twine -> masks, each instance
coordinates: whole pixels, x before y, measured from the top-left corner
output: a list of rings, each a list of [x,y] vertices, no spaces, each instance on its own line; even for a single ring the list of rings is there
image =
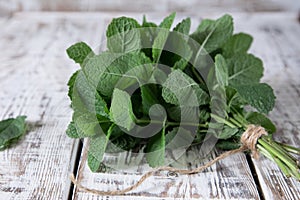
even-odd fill
[[[249,125],[246,131],[242,134],[241,139],[242,146],[240,148],[224,152],[220,155],[214,159],[203,165],[197,168],[190,170],[184,169],[180,169],[167,166],[159,167],[147,172],[134,184],[124,189],[120,190],[103,191],[94,189],[91,189],[81,185],[75,178],[73,173],[69,176],[72,182],[79,190],[97,195],[107,195],[111,196],[116,195],[124,195],[140,186],[147,178],[151,177],[154,173],[162,171],[166,171],[173,172],[184,175],[189,175],[198,173],[206,169],[214,164],[220,160],[224,159],[229,156],[247,150],[251,150],[255,159],[258,157],[258,153],[256,147],[257,140],[263,135],[267,135],[266,131],[262,126]]]

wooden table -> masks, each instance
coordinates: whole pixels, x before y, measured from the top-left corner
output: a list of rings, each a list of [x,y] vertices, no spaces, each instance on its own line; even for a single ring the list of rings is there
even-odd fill
[[[128,172],[116,171],[95,174],[90,172],[86,165],[86,153],[79,141],[68,138],[65,134],[65,130],[71,118],[70,102],[67,97],[67,88],[66,83],[70,75],[77,69],[75,64],[66,57],[65,49],[77,41],[84,41],[96,48],[103,39],[106,26],[113,17],[121,16],[119,13],[17,13],[7,18],[0,18],[1,29],[0,34],[0,119],[21,115],[27,115],[30,126],[30,130],[23,140],[13,147],[0,153],[0,199],[6,200],[11,199],[120,199],[236,199],[300,199],[300,183],[292,179],[285,178],[276,165],[262,157],[257,161],[242,153],[237,154],[218,163],[202,173],[189,176],[169,176],[163,172],[149,179],[139,188],[133,191],[127,196],[104,197],[92,195],[81,191],[71,185],[69,178],[71,172],[78,172],[78,178],[83,185],[104,190],[123,188],[136,182],[141,175],[150,168],[145,165],[135,168]],[[235,24],[235,32],[245,31],[253,35],[254,41],[251,51],[263,59],[265,67],[265,73],[264,80],[274,87],[277,97],[276,105],[270,116],[279,128],[274,138],[298,147],[300,143],[300,78],[300,26],[296,13],[233,13]],[[188,151],[182,161],[191,167],[195,167],[203,162],[197,160],[196,151]],[[216,18],[221,14],[209,13],[204,15],[195,14],[191,15],[194,27],[202,17]],[[148,14],[148,18],[154,21],[158,21],[168,13]],[[142,19],[142,14],[121,13],[125,15]],[[179,14],[176,20],[181,20],[186,14]],[[129,154],[125,159],[132,159]]]

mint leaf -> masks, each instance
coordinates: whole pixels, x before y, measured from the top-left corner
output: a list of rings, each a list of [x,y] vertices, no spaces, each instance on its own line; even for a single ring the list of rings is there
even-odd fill
[[[148,22],[145,15],[144,14],[143,19],[142,26],[145,27],[157,27],[157,25],[156,24],[152,22]]]
[[[172,30],[178,32],[179,32],[185,35],[188,35],[190,30],[191,22],[190,18],[186,18],[176,25],[176,27]]]
[[[67,49],[67,53],[70,58],[73,59],[76,63],[83,64],[84,60],[89,56],[90,57],[94,55],[93,51],[92,50],[87,44],[83,42],[79,42],[71,46]]]
[[[11,118],[4,120],[0,121],[0,150],[3,150],[7,148],[21,138],[26,132],[26,121],[25,123],[26,116],[19,116],[15,118]]]
[[[256,112],[249,112],[246,116],[246,120],[250,123],[255,125],[259,125],[265,128],[268,133],[271,134],[275,132],[276,132],[276,127],[270,119],[268,118],[263,114]]]
[[[76,80],[74,84],[73,83],[72,102],[72,107],[76,113],[76,111],[84,113],[85,112],[94,113],[95,115],[94,116],[98,115],[106,117],[108,117],[108,109],[106,103],[98,93],[96,89],[93,87],[91,85],[88,81],[86,76],[85,75],[81,70],[76,76]]]
[[[170,29],[173,23],[174,19],[176,15],[176,13],[174,12],[170,14],[170,15],[163,19],[164,20],[160,23],[159,27],[162,28],[166,29]]]
[[[163,128],[163,130],[159,133],[152,137],[148,143],[147,148],[147,152],[146,157],[148,164],[152,167],[156,167],[165,165],[165,128]]]
[[[258,83],[263,75],[263,65],[262,61],[258,58],[250,54],[235,54],[232,58],[228,60],[228,67],[229,81],[229,85],[234,86],[245,85],[249,84]]]
[[[267,114],[268,113],[273,109],[275,102],[275,98],[276,98],[271,87],[265,83],[256,83],[258,84],[242,85],[235,86],[235,88],[241,97],[246,100],[249,104],[258,110],[259,112]]]
[[[229,80],[228,73],[228,67],[226,61],[222,55],[218,54],[215,58],[215,70],[217,83],[221,86],[224,87],[228,85],[228,78]]]
[[[113,93],[110,111],[110,116],[112,121],[119,126],[123,127],[124,128],[129,131],[130,130],[134,127],[135,123],[135,117],[133,113],[131,101],[130,96],[127,92],[120,90],[116,88]]]
[[[131,70],[137,67],[144,67],[148,69],[150,67],[143,65],[151,63],[151,60],[147,57],[146,57],[144,53],[140,52],[128,53],[124,55],[120,56],[106,52],[94,57],[85,65],[83,69],[86,75],[88,80],[95,86],[97,86],[97,90],[103,95],[109,97],[111,96],[116,85],[120,79],[127,77],[126,73]],[[133,79],[137,79],[134,76]]]
[[[162,51],[167,40],[169,34],[169,30],[171,27],[175,17],[176,13],[173,13],[167,17],[163,20],[159,26],[161,28],[157,34],[157,36],[154,40],[152,50],[152,55],[154,62],[158,62],[159,59]]]
[[[144,114],[148,114],[149,112],[150,107],[154,105],[154,104],[158,104],[161,102],[158,99],[158,98],[160,94],[156,85],[150,84],[145,85],[141,86],[141,95],[142,99],[143,111]]]
[[[98,118],[102,118],[107,119],[109,116],[109,111],[107,107],[106,103],[98,93],[96,88],[92,87],[89,83],[83,71],[79,71],[76,77],[76,81],[74,82],[72,96],[72,107],[74,111],[73,115],[74,127],[71,126],[67,131],[67,133],[77,137],[76,135],[77,133],[78,137],[87,137],[91,136],[95,134],[95,128],[98,124]],[[73,128],[76,128],[76,134]]]
[[[194,136],[188,131],[182,128],[175,127],[177,128],[174,128],[166,134],[165,128],[164,127],[162,131],[151,138],[146,147],[146,157],[147,161],[151,167],[155,167],[164,166],[175,159],[173,154],[170,159],[167,153],[172,151],[176,149],[180,149],[185,150],[191,143],[194,138]],[[174,155],[176,156],[178,159],[178,155]]]
[[[72,120],[68,126],[67,130],[66,131],[66,135],[67,133],[68,137],[73,138],[80,138],[81,136],[78,132],[74,122]]]
[[[172,34],[170,34],[166,45],[168,47],[165,47],[167,51],[175,51],[176,55],[173,54],[172,56],[166,56],[164,57],[169,58],[164,61],[167,65],[173,66],[173,68],[176,69],[184,70],[185,69],[193,54],[193,52],[189,45],[185,36],[175,32],[172,32]]]
[[[178,122],[188,122],[197,123],[199,119],[199,110],[197,107],[183,106],[175,106],[168,108],[167,111],[169,115],[170,118]]]
[[[124,53],[134,51],[141,49],[141,40],[140,31],[136,28],[140,28],[140,26],[136,20],[131,18],[123,17],[119,17],[121,18],[116,18],[112,20],[112,21],[109,25],[106,32],[107,40],[107,46],[110,51],[116,53]]]
[[[253,40],[252,36],[249,35],[244,33],[237,33],[239,34],[234,34],[224,45],[222,48],[222,52],[223,56],[227,58],[231,57],[236,54],[239,54],[246,53],[250,47]]]
[[[217,144],[216,145],[217,148],[224,150],[230,150],[239,148],[242,145],[238,143],[240,142],[238,142],[233,140],[219,140]]]
[[[169,74],[167,79],[163,85],[162,96],[167,103],[170,103],[175,105],[196,106],[207,104],[209,99],[207,93],[199,87],[199,85],[191,78],[183,72],[180,70],[174,70]]]
[[[224,126],[222,130],[223,131],[217,132],[217,136],[215,136],[219,139],[223,139],[225,140],[230,138],[236,134],[238,133],[239,129],[237,128],[232,128],[228,126]]]
[[[88,165],[92,172],[97,172],[99,169],[101,165],[106,148],[109,141],[109,139],[113,130],[115,126],[113,123],[107,132],[106,136],[102,131],[98,130],[96,135],[90,138],[89,142],[88,157],[87,162],[88,160]]]
[[[204,19],[198,27],[196,31],[190,35],[195,40],[200,44],[201,44],[201,48],[199,50],[201,53],[198,52],[197,55],[204,53],[200,51],[207,50],[205,51],[209,53],[221,47],[231,36],[233,32],[233,20],[231,16],[229,15],[225,15],[220,18],[216,20],[214,20]]]
[[[72,101],[73,95],[73,90],[74,84],[76,80],[77,76],[79,72],[79,70],[77,70],[70,78],[67,84],[69,88],[68,91],[68,95],[71,101]]]
[[[73,132],[72,134],[75,136],[78,135],[78,138],[83,138],[93,136],[96,134],[95,128],[100,125],[97,117],[92,113],[86,112],[81,112],[75,111],[73,114],[73,115],[72,119],[74,123],[74,127],[69,127],[72,128],[76,128],[76,132],[78,133]],[[75,130],[70,130],[68,131],[73,131]],[[67,134],[69,133],[67,132]]]
[[[154,39],[156,38],[158,30],[157,31],[157,26],[156,24],[152,22],[148,22],[146,19],[145,14],[143,17],[142,29],[140,29],[141,34],[141,38],[142,50],[149,58],[152,58],[152,45],[153,47]]]

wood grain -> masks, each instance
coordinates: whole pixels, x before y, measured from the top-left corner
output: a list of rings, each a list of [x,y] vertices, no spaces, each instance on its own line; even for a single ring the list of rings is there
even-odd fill
[[[66,95],[67,91],[66,82],[71,73],[76,69],[65,53],[65,49],[73,43],[80,40],[86,40],[92,45],[96,45],[96,38],[102,31],[101,22],[84,18],[80,19],[41,14],[35,15],[19,14],[2,23],[0,27],[5,27],[0,33],[0,46],[1,50],[0,65],[0,118],[2,119],[19,115],[27,115],[30,130],[22,140],[15,146],[7,150],[0,152],[0,199],[68,199],[70,187],[69,173],[73,170],[77,151],[78,141],[68,138],[64,133],[71,117],[70,103]]]
[[[105,25],[114,17],[125,15],[141,20],[142,14],[132,13],[18,13],[9,18],[1,18],[0,24],[3,28],[0,33],[0,45],[1,49],[0,64],[0,119],[11,117],[23,114],[27,115],[30,126],[30,132],[15,146],[10,149],[0,152],[0,199],[67,199],[70,189],[69,172],[73,171],[78,145],[78,141],[67,138],[64,133],[71,116],[66,84],[68,78],[76,69],[75,64],[65,56],[65,49],[73,43],[82,40],[96,48],[103,39]],[[237,32],[242,31],[250,33],[255,38],[251,52],[262,58],[265,64],[265,75],[264,80],[273,86],[277,95],[276,109],[269,115],[276,123],[278,130],[274,137],[279,140],[296,146],[300,144],[299,132],[300,128],[298,100],[300,96],[299,67],[300,45],[299,41],[300,29],[296,13],[233,13]],[[202,173],[190,176],[171,176],[166,172],[162,172],[147,180],[141,187],[124,197],[101,197],[79,191],[75,187],[73,199],[200,199],[260,199],[256,186],[244,154],[237,154],[220,162]],[[86,165],[86,151],[82,151],[79,169],[79,179],[83,185],[104,190],[126,187],[134,183],[146,171],[150,169],[143,161],[143,157],[136,157],[129,153],[118,160],[123,164],[131,161],[133,166],[124,170],[109,170],[105,173],[91,173]],[[262,157],[258,161],[253,160],[260,186],[262,190],[262,197],[266,199],[300,199],[300,183],[292,179],[286,179],[276,166]],[[179,160],[177,164],[181,166],[196,167],[220,153],[215,151],[205,160],[200,159],[196,152],[200,150],[195,147]],[[210,17],[215,18],[221,14],[207,13],[201,14],[190,13],[194,22],[204,17]],[[148,18],[152,21],[159,22],[165,13],[159,14],[150,14]],[[180,14],[177,20],[189,14]]]
[[[253,17],[251,24],[256,24],[262,35],[264,36],[259,46],[263,48],[257,48],[256,53],[265,56],[264,61],[266,69],[265,80],[271,84],[275,88],[275,92],[277,96],[277,101],[274,109],[269,116],[275,121],[278,130],[274,136],[279,141],[299,147],[300,141],[300,114],[299,110],[300,106],[299,100],[300,96],[300,72],[299,68],[300,64],[299,56],[300,52],[300,44],[299,42],[300,28],[299,24],[295,15],[285,15],[285,17],[278,15],[272,15],[274,16],[265,17],[264,20],[259,20],[259,17]],[[262,158],[257,161],[254,160],[255,166],[265,199],[284,199],[288,200],[295,199],[295,200],[300,199],[300,182],[298,182],[293,179],[287,179],[281,172],[277,166],[265,158]]]
[[[252,12],[275,11],[297,11],[300,7],[300,1],[288,0],[283,1],[277,0],[264,0],[266,1],[254,0],[249,1],[239,0],[224,1],[216,0],[200,0],[202,1],[193,0],[185,1],[169,0],[135,1],[136,0],[100,0],[102,1],[94,0],[66,0],[62,1],[56,0],[49,1],[43,0],[26,0],[28,1],[16,0],[10,1],[0,0],[0,10],[3,13],[10,13],[24,11],[88,11],[124,12],[171,12],[173,11],[189,13],[201,13],[201,14],[209,12]]]
[[[199,199],[197,198],[206,199],[212,198],[223,199],[260,199],[247,162],[244,155],[240,153],[224,160],[206,170],[202,173],[188,176],[189,175],[168,174],[168,172],[161,172],[148,179],[138,188],[127,195],[129,196],[116,196],[111,199],[128,199],[145,197],[151,199],[175,199]],[[135,183],[143,174],[151,169],[145,162],[144,157],[136,156],[132,156],[130,152],[122,155],[111,158],[106,157],[104,163],[111,163],[111,160],[115,160],[116,164],[127,167],[122,169],[108,169],[102,173],[91,173],[86,163],[87,152],[85,147],[80,166],[78,180],[85,186],[101,190],[109,190],[125,188]],[[197,167],[211,159],[221,152],[214,152],[204,159],[200,159],[197,153],[201,148],[195,147],[183,155],[178,161],[171,165],[175,167],[186,168],[186,167],[193,168]],[[96,199],[101,198],[94,195],[81,192],[77,190],[73,199]]]

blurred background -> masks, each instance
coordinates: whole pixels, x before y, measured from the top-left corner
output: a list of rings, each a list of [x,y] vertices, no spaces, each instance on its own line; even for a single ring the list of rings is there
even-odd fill
[[[15,12],[26,11],[80,11],[84,12],[87,11],[132,12],[168,12],[173,11],[182,12],[197,13],[205,11],[206,12],[216,12],[220,11],[233,12],[264,12],[297,11],[300,9],[300,0],[188,0],[186,1],[178,0],[104,0],[0,0],[0,11],[1,15],[8,15]]]

